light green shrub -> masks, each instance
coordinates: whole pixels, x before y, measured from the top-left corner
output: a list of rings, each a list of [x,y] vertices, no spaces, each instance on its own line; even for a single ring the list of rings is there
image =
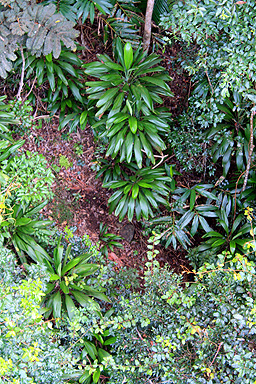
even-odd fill
[[[44,281],[38,277],[35,279],[27,278],[22,280],[15,275],[15,256],[8,250],[1,248],[0,253],[0,354],[0,371],[1,383],[32,384],[60,384],[60,380],[62,374],[72,371],[72,361],[70,354],[63,343],[65,332],[55,329],[52,322],[44,322],[39,310],[41,298],[44,294],[42,288]],[[33,274],[42,275],[44,274],[34,270]]]

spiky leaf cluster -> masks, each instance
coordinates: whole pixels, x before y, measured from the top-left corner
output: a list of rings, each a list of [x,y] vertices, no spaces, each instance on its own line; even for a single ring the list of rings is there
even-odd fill
[[[64,16],[56,12],[56,7],[54,4],[46,5],[38,4],[24,0],[18,0],[12,1],[0,0],[0,11],[0,76],[5,78],[12,67],[12,63],[16,58],[15,52],[20,45],[24,45],[30,50],[32,54],[37,56],[53,54],[54,58],[58,58],[61,51],[61,42],[68,48],[75,49],[75,45],[74,40],[77,35],[72,22],[66,20]]]

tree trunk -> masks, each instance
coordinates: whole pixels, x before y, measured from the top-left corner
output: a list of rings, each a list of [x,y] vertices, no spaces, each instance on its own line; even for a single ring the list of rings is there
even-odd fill
[[[143,40],[143,51],[145,51],[147,52],[149,48],[151,36],[151,30],[152,16],[154,5],[154,0],[148,0],[147,2],[147,6],[145,18],[145,24]]]

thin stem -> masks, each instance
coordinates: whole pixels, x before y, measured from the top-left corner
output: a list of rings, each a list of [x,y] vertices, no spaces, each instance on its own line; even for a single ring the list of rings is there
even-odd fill
[[[23,47],[21,44],[20,48],[22,60],[22,66],[21,77],[20,81],[19,88],[17,95],[17,99],[20,100],[21,100],[21,94],[24,83],[25,64],[25,60],[23,51]]]
[[[254,136],[253,133],[253,120],[255,113],[255,111],[253,111],[251,112],[250,123],[250,134],[249,149],[247,165],[245,173],[244,183],[243,186],[242,191],[244,191],[246,187],[248,179],[250,168],[251,163],[251,159],[253,151],[254,146],[253,141]]]

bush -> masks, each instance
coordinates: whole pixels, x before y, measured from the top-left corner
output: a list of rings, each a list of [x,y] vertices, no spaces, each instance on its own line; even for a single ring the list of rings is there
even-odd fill
[[[40,313],[39,308],[41,299],[44,294],[42,290],[43,282],[41,279],[32,280],[31,278],[19,280],[15,277],[15,258],[13,254],[4,248],[0,248],[0,294],[1,298],[0,307],[0,371],[1,383],[9,382],[23,384],[33,383],[42,384],[55,384],[60,383],[60,378],[63,373],[67,373],[72,371],[71,355],[67,351],[61,340],[66,335],[61,331],[53,330],[53,323],[49,322],[44,322]]]
[[[15,202],[20,203],[24,202],[26,203],[34,203],[53,198],[52,185],[54,180],[54,176],[52,172],[48,167],[46,160],[43,155],[35,153],[33,154],[27,151],[20,156],[16,156],[11,159],[3,161],[3,171],[8,174],[10,184],[15,182],[20,185],[15,192]]]
[[[182,278],[172,273],[166,268],[160,270],[158,265],[150,266],[145,277],[145,289],[143,294],[135,293],[131,295],[129,300],[123,300],[113,319],[107,324],[111,333],[116,334],[117,340],[111,351],[113,358],[109,363],[110,384],[123,383],[160,383],[176,384],[221,383],[244,383],[252,384],[256,376],[255,334],[256,312],[255,266],[245,258],[237,254],[229,263],[224,264],[225,255],[219,255],[218,265],[206,264],[195,276],[195,281],[191,284],[182,282]]]

